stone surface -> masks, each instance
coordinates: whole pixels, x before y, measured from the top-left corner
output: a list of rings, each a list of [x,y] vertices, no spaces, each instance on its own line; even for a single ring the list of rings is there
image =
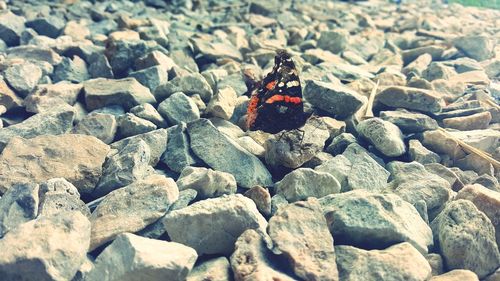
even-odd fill
[[[140,230],[162,217],[177,199],[179,195],[179,191],[175,183],[172,179],[157,175],[153,175],[146,178],[109,193],[93,212],[90,220],[92,225],[90,249],[92,250],[109,241],[113,240],[118,234],[126,232],[135,232]]]
[[[159,128],[165,128],[167,127],[167,123],[166,121],[151,104],[147,103],[146,103],[134,107],[130,109],[130,113],[131,113],[138,117],[149,121],[153,123]]]
[[[53,73],[52,78],[55,82],[64,81],[69,81],[73,83],[80,83],[85,81],[90,78],[87,67],[86,62],[78,56],[74,56],[74,58],[70,59],[64,56],[61,63],[56,66]]]
[[[164,163],[173,171],[180,173],[185,167],[190,166],[200,161],[193,152],[190,147],[189,136],[187,132],[187,127],[185,123],[179,124],[168,128],[168,138],[167,147],[165,151],[161,157],[161,161]]]
[[[342,244],[346,244],[367,249],[381,249],[403,241],[411,243],[414,247],[422,253],[426,253],[429,247],[433,246],[432,234],[431,230],[421,217],[415,208],[409,203],[403,200],[399,196],[392,194],[378,194],[363,190],[356,190],[344,193],[329,195],[320,199],[324,214],[331,232],[336,242]]]
[[[86,276],[86,280],[122,280],[126,281],[139,280],[149,281],[160,280],[164,280],[181,281],[185,280],[190,270],[192,269],[197,258],[196,252],[191,248],[175,242],[169,242],[145,238],[129,233],[125,233],[119,235],[96,259],[94,267]]]
[[[24,223],[33,219],[38,215],[39,194],[39,188],[38,184],[26,183],[24,184],[15,184],[6,191],[0,199],[0,237],[3,237],[9,230],[14,229],[19,225]]]
[[[437,276],[433,276],[430,280],[431,281],[479,281],[478,276],[473,272],[469,270],[457,269]]]
[[[162,155],[165,151],[167,147],[167,143],[169,138],[168,130],[164,129],[158,129],[146,133],[140,134],[126,138],[111,144],[111,148],[120,151],[125,147],[131,143],[141,140],[145,142],[149,148],[150,153],[149,164],[154,167],[159,162]]]
[[[35,113],[44,112],[49,111],[55,107],[69,105],[73,105],[76,103],[83,86],[80,84],[73,84],[65,82],[62,82],[54,84],[39,84],[31,94],[27,96],[24,102],[27,111]]]
[[[215,117],[218,117],[226,120],[230,119],[234,111],[236,105],[237,99],[237,95],[234,89],[230,87],[226,87],[221,89],[215,94],[207,105],[206,112]]]
[[[406,147],[403,141],[403,137],[402,133],[397,126],[387,121],[385,121],[379,118],[371,118],[360,122],[356,127],[357,132],[362,136],[367,139],[381,152],[385,155],[391,157],[395,157],[400,156],[406,152]]]
[[[484,112],[473,114],[468,116],[460,117],[447,118],[443,119],[443,123],[446,128],[451,128],[464,131],[470,130],[487,129],[492,117],[489,111]]]
[[[4,110],[8,110],[12,108],[18,108],[22,107],[23,103],[23,102],[22,98],[15,93],[7,84],[3,79],[0,79],[0,105],[6,108]]]
[[[169,124],[177,125],[183,122],[187,123],[195,120],[200,118],[200,113],[198,108],[192,99],[187,96],[181,92],[176,92],[171,95],[163,101],[158,105],[158,112],[167,120]]]
[[[399,110],[397,111],[384,111],[380,112],[380,118],[386,121],[388,121],[398,126],[403,133],[415,133],[422,132],[428,130],[434,130],[439,127],[437,121],[428,116],[424,114],[414,112],[410,112],[405,110]]]
[[[187,95],[191,96],[197,94],[201,97],[203,101],[208,102],[211,98],[213,94],[210,86],[203,76],[198,73],[194,73],[181,77],[177,77],[171,80],[164,84],[159,85],[155,90],[154,94],[156,98],[160,101],[168,97],[177,92],[182,92]]]
[[[0,276],[5,280],[69,280],[73,277],[84,260],[89,246],[90,236],[90,225],[89,221],[85,216],[78,212],[70,212],[51,217],[43,217],[24,223],[8,233],[0,241],[0,247],[2,254],[0,257]]]
[[[137,105],[145,103],[155,103],[156,99],[151,93],[148,88],[144,87],[133,78],[127,78],[118,80],[101,78],[88,80],[83,83],[85,96],[85,102],[88,110],[91,110],[111,105],[119,105],[127,109],[129,109]]]
[[[26,21],[26,26],[34,29],[38,34],[46,36],[53,38],[57,38],[61,32],[65,25],[65,21],[59,17],[53,16],[49,16],[47,17],[39,17],[27,22]]]
[[[271,196],[269,190],[261,186],[255,186],[245,192],[244,195],[249,198],[253,200],[256,205],[259,212],[265,216],[270,216],[271,214]]]
[[[399,86],[393,86],[385,89],[376,95],[376,100],[388,106],[394,107],[398,107],[432,113],[440,111],[443,104],[442,100],[437,93],[429,90]]]
[[[134,78],[140,83],[148,88],[152,92],[154,92],[156,88],[161,84],[168,82],[168,74],[165,68],[161,66],[153,66],[130,73],[129,76]]]
[[[115,137],[117,130],[117,124],[115,116],[110,114],[100,113],[92,113],[87,115],[81,120],[78,123],[73,129],[72,132],[76,134],[81,134],[93,136],[105,143],[108,144],[112,143]]]
[[[426,148],[417,140],[410,140],[409,143],[409,147],[408,151],[409,157],[411,161],[415,161],[423,165],[431,163],[439,163],[441,159],[441,157],[437,154],[431,151]]]
[[[17,182],[35,182],[40,183],[52,178],[62,177],[74,184],[81,193],[88,193],[92,191],[102,175],[102,165],[110,148],[95,137],[83,135],[66,134],[55,136],[48,135],[36,137],[32,139],[15,138],[11,140],[0,156],[1,184],[0,190],[2,194],[13,184]],[[80,144],[75,147],[75,143]],[[36,161],[32,160],[36,157]]]
[[[340,280],[352,281],[357,280],[378,280],[382,275],[385,280],[406,280],[419,281],[428,280],[431,275],[431,268],[423,256],[410,244],[405,242],[390,247],[384,250],[375,250],[367,251],[350,246],[336,246],[335,248]]]
[[[309,168],[298,168],[288,174],[280,181],[275,184],[276,194],[281,194],[290,202],[300,201],[312,197],[320,198],[327,195],[340,192],[341,186],[337,179],[329,173],[316,171]]]
[[[42,71],[36,64],[30,63],[26,63],[22,64],[16,64],[11,66],[5,70],[4,74],[6,82],[12,87],[14,91],[22,97],[26,97],[30,93],[31,93],[42,77]]]
[[[471,35],[469,36],[462,36],[454,39],[453,43],[455,47],[465,53],[467,56],[477,60],[478,61],[482,61],[490,58],[493,54],[494,43],[487,36],[481,35]]]
[[[0,14],[0,39],[5,42],[6,46],[14,46],[19,45],[20,37],[25,28],[25,18],[17,15],[9,11],[5,11]]]
[[[348,44],[349,32],[346,30],[340,29],[335,30],[321,32],[321,34],[318,40],[318,47],[332,52],[337,54],[341,52],[346,48]]]
[[[233,280],[233,276],[229,262],[226,257],[218,257],[203,262],[197,265],[190,271],[186,281],[206,281],[208,280],[229,281]]]
[[[90,210],[82,200],[80,200],[80,194],[75,186],[63,178],[53,178],[41,184],[39,190],[39,197],[38,216],[55,216],[62,212],[65,213],[74,211],[78,211],[88,218],[90,218]]]
[[[467,200],[459,199],[447,204],[444,209],[436,218],[431,225],[434,234],[434,238],[444,259],[447,268],[452,269],[467,269],[472,271],[477,274],[479,278],[483,278],[494,272],[500,263],[500,254],[495,241],[495,231],[493,225],[486,215],[477,209],[473,203]]]
[[[124,138],[146,133],[157,129],[155,124],[149,121],[136,116],[130,113],[126,113],[125,115],[122,115],[117,118],[118,132],[119,137]]]
[[[236,193],[236,181],[233,175],[223,172],[205,168],[191,167],[185,167],[182,171],[177,181],[176,182],[179,188],[179,190],[192,189],[197,191],[198,197],[200,199],[219,197],[225,194],[232,194]]]
[[[234,176],[238,185],[245,188],[249,188],[258,185],[268,186],[272,183],[271,176],[269,172],[259,159],[245,150],[233,140],[215,128],[209,120],[205,119],[200,119],[188,124],[187,129],[191,141],[190,145],[192,150],[196,155],[213,169],[229,173]],[[216,153],[211,149],[217,149]],[[234,163],[240,163],[235,166]]]
[[[198,255],[207,254],[229,254],[233,252],[236,239],[247,229],[255,229],[260,233],[264,233],[267,226],[267,222],[258,211],[252,200],[239,194],[200,201],[182,209],[170,212],[166,215],[163,221],[168,234],[172,241],[193,247],[197,251]]]
[[[321,206],[316,199],[311,199],[305,202],[302,201],[291,204],[279,209],[275,215],[270,219],[268,229],[269,235],[272,239],[275,251],[281,253],[287,258],[295,274],[305,280],[339,280],[337,268],[335,261],[335,253],[333,245],[333,239],[328,230],[328,226],[322,211]]]

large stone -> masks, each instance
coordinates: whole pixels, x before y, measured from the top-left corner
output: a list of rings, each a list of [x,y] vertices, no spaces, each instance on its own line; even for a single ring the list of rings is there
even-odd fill
[[[464,187],[464,183],[463,183],[461,178],[457,175],[457,173],[453,171],[449,168],[441,164],[437,163],[431,163],[429,164],[425,164],[424,166],[426,170],[441,177],[449,182],[451,187],[453,191],[458,191]],[[459,170],[461,169],[457,168],[455,168]]]
[[[53,38],[57,38],[61,32],[65,25],[65,20],[59,17],[55,16],[49,16],[47,17],[39,17],[32,20],[26,22],[26,26],[34,29],[38,34],[46,36]]]
[[[398,107],[432,113],[440,111],[443,104],[443,101],[436,92],[429,90],[399,86],[392,86],[383,90],[376,95],[376,100],[388,106],[394,107]]]
[[[320,198],[327,195],[340,192],[341,186],[337,179],[329,173],[316,171],[309,168],[299,168],[289,173],[280,181],[275,184],[276,194],[282,194],[289,202],[293,202],[307,199],[309,197],[313,197]]]
[[[107,144],[112,143],[115,137],[117,130],[117,124],[115,116],[111,114],[101,113],[92,113],[87,115],[81,120],[78,123],[73,129],[72,132],[76,134],[81,134],[93,136],[99,139],[103,142]]]
[[[441,59],[445,49],[443,46],[435,45],[430,45],[428,46],[418,47],[413,49],[405,50],[402,53],[403,60],[405,64],[408,64],[416,59],[420,56],[424,54],[428,54],[431,55],[432,59],[436,61]]]
[[[494,53],[494,48],[495,44],[488,36],[480,35],[468,35],[462,36],[454,39],[453,43],[456,48],[462,51],[465,55],[478,61],[482,61],[488,59],[492,57]]]
[[[24,17],[15,14],[9,11],[5,11],[0,14],[0,39],[5,42],[7,46],[14,46],[19,45],[21,35],[25,28],[25,21]]]
[[[333,245],[333,239],[330,233],[320,205],[316,199],[312,199],[305,202],[302,201],[291,204],[279,209],[275,215],[270,219],[268,229],[269,235],[272,239],[275,251],[281,253],[287,258],[295,274],[305,280],[339,280],[337,268],[335,261],[335,253]]]
[[[344,119],[358,111],[367,101],[367,99],[356,92],[355,91],[340,84],[335,84],[312,80],[307,80],[304,90],[304,96],[312,105],[333,115],[341,119]]]
[[[23,97],[25,97],[32,92],[42,77],[42,70],[36,64],[30,63],[24,63],[20,64],[15,64],[6,69],[4,73],[6,82],[16,91],[16,93]]]
[[[460,117],[448,118],[443,119],[443,123],[445,128],[451,128],[464,131],[470,130],[474,130],[487,129],[489,124],[492,119],[491,113],[487,111],[478,113],[467,116]]]
[[[478,276],[473,272],[469,270],[460,269],[456,269],[437,276],[433,276],[429,281],[479,281]]]
[[[41,136],[31,139],[15,138],[11,140],[0,156],[0,169],[2,173],[0,176],[0,193],[4,193],[8,189],[16,182],[33,182],[40,183],[52,178],[60,177],[64,178],[76,186],[81,193],[88,193],[92,191],[97,183],[102,173],[102,165],[109,150],[109,147],[96,138],[91,136],[70,134],[52,136],[51,135]]]
[[[159,128],[165,128],[167,127],[167,123],[166,121],[151,104],[147,103],[140,105],[134,107],[130,109],[130,113],[131,113],[138,117],[149,121],[153,123]]]
[[[187,123],[195,120],[200,118],[200,113],[198,108],[192,99],[181,92],[176,92],[163,101],[158,105],[158,112],[167,120],[169,124],[177,125],[183,122]]]
[[[358,247],[370,249],[380,249],[403,241],[411,243],[414,247],[422,253],[426,253],[429,247],[433,246],[433,241],[431,229],[420,216],[416,209],[409,203],[403,200],[399,196],[392,194],[378,194],[363,190],[356,190],[344,193],[329,195],[320,199],[320,202],[331,233],[337,243],[352,245]]]
[[[467,269],[472,271],[478,275],[481,279],[494,272],[500,264],[500,254],[495,239],[495,230],[493,225],[486,215],[477,209],[473,203],[467,200],[460,199],[448,203],[444,209],[431,224],[435,239],[448,269]]]
[[[267,223],[263,216],[259,213],[255,205],[252,200],[239,194],[235,194],[212,199],[208,199],[197,202],[182,209],[173,211],[168,213],[163,220],[167,232],[172,241],[181,243],[192,247],[197,251],[199,255],[206,254],[229,254],[233,252],[236,239],[247,229],[255,229],[260,233],[265,233]]]
[[[413,139],[409,141],[409,147],[408,151],[409,157],[411,161],[415,161],[424,165],[426,164],[433,163],[438,163],[441,161],[441,157],[437,154],[429,150],[422,145],[419,140]]]
[[[87,218],[79,212],[70,212],[51,217],[41,217],[23,224],[6,234],[0,241],[0,249],[2,253],[0,257],[0,274],[2,280],[9,281],[25,280],[30,281],[71,280],[85,259],[88,250],[90,238],[90,224]]]
[[[46,111],[50,111],[53,107],[68,105],[74,105],[76,102],[83,86],[80,84],[73,84],[65,82],[54,84],[42,84],[38,85],[32,93],[26,97],[25,102],[26,110],[30,112],[37,113]]]
[[[268,186],[273,183],[269,172],[260,160],[255,156],[244,149],[234,141],[214,127],[210,121],[206,119],[199,119],[188,124],[187,128],[191,143],[191,148],[198,157],[215,170],[226,172],[232,174],[235,178],[239,186],[246,188],[250,188],[256,185]],[[214,149],[217,151],[212,151]]]
[[[397,126],[387,121],[375,117],[363,121],[359,123],[356,127],[357,132],[371,143],[383,154],[390,157],[395,157],[400,156],[406,152],[406,148],[403,141],[403,137],[402,133]]]
[[[191,41],[196,52],[202,55],[207,59],[214,61],[218,59],[231,59],[239,61],[243,60],[242,56],[240,52],[236,47],[231,44],[229,40],[225,42],[210,42],[206,40],[202,39],[193,38],[189,41]]]
[[[225,120],[229,120],[233,113],[236,105],[237,99],[237,95],[234,89],[230,87],[220,89],[212,98],[206,108],[206,112],[213,116],[221,118]]]
[[[49,47],[45,47],[32,45],[21,46],[17,47],[9,48],[7,52],[8,58],[13,59],[23,59],[31,62],[36,63],[40,61],[46,62],[52,65],[57,65],[62,61],[62,57]]]
[[[134,77],[138,82],[145,86],[149,88],[152,93],[155,91],[156,87],[168,81],[168,74],[165,68],[161,66],[154,66],[147,68],[136,71],[129,74],[130,77]]]
[[[156,99],[151,93],[148,88],[144,87],[133,78],[127,78],[118,80],[101,78],[89,80],[83,83],[84,86],[85,100],[88,110],[91,110],[111,105],[119,105],[127,109],[129,109],[137,105],[145,103],[155,103]]]
[[[39,194],[39,184],[27,183],[25,184],[15,184],[10,188],[5,193],[0,199],[0,237],[3,237],[5,233],[21,224],[33,219],[38,215]]]
[[[120,140],[111,144],[111,148],[120,151],[129,144],[140,139],[144,141],[148,145],[150,152],[150,157],[149,164],[154,167],[160,160],[160,158],[165,151],[167,147],[168,136],[168,131],[165,129],[158,129],[146,133],[140,134]]]
[[[149,121],[136,116],[130,113],[125,114],[117,117],[118,133],[118,137],[123,138],[130,137],[156,130],[156,125]]]
[[[73,60],[65,57],[64,56],[61,63],[56,66],[53,73],[52,78],[55,82],[64,81],[69,81],[73,83],[80,83],[85,81],[90,78],[87,67],[86,62],[78,56],[74,56]]]
[[[226,281],[231,281],[233,276],[229,262],[226,257],[218,257],[203,262],[197,265],[192,269],[187,278],[186,281],[205,281],[209,280]]]
[[[176,182],[180,190],[190,189],[197,190],[198,198],[202,199],[218,197],[222,196],[224,194],[232,194],[236,193],[236,181],[233,175],[223,172],[200,167],[185,167]]]
[[[193,73],[186,76],[178,77],[171,80],[164,84],[159,85],[155,90],[154,94],[158,101],[163,100],[173,94],[177,92],[182,92],[189,96],[197,94],[201,97],[203,101],[208,102],[211,98],[213,93],[211,88],[209,84],[201,74],[197,73]]]
[[[397,111],[384,111],[380,112],[380,118],[386,121],[388,121],[398,126],[403,133],[416,133],[425,131],[430,130],[436,130],[439,126],[437,121],[428,116],[424,114],[414,112],[410,112],[405,110],[399,110]]]
[[[428,280],[431,276],[431,268],[425,258],[411,244],[404,242],[390,247],[384,250],[375,250],[367,251],[350,246],[336,246],[335,249],[340,280],[348,281],[367,280],[392,280],[423,281]]]
[[[179,124],[168,128],[168,138],[167,147],[165,151],[161,157],[161,161],[164,163],[173,171],[180,173],[185,167],[190,166],[200,161],[193,152],[190,147],[189,138],[187,131],[187,127],[185,123]]]
[[[80,198],[80,194],[75,186],[63,178],[53,178],[41,184],[39,191],[39,197],[38,216],[55,216],[62,212],[67,213],[73,211],[78,211],[88,218],[90,218],[90,210]]]
[[[178,243],[151,239],[142,237],[129,233],[125,233],[120,235],[97,257],[93,268],[86,276],[85,280],[120,281],[133,281],[137,280],[146,281],[168,280],[175,281],[184,281],[192,268],[197,258],[196,252],[191,248]]]
[[[91,240],[90,249],[92,250],[115,238],[118,234],[126,232],[137,232],[160,218],[166,213],[171,205],[178,199],[179,193],[177,186],[173,180],[164,176],[157,175],[153,175],[141,180],[139,180],[127,186],[109,193],[93,212],[90,220],[92,224]]]

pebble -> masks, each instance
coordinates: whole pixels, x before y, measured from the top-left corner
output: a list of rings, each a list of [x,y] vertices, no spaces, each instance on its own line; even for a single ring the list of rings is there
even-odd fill
[[[93,113],[88,115],[87,115],[81,120],[78,123],[72,130],[72,133],[88,135],[93,136],[105,143],[108,144],[112,143],[115,138],[116,133],[118,128],[115,116],[110,114],[102,113]]]
[[[202,199],[219,197],[225,194],[232,194],[236,193],[236,180],[232,174],[228,173],[200,167],[187,167],[183,169],[176,182],[180,190],[192,189],[197,191],[198,198]]]
[[[443,106],[443,102],[437,93],[430,90],[399,86],[392,86],[387,88],[377,94],[377,101],[389,106],[421,111],[425,113],[430,113],[439,112]]]
[[[308,168],[298,168],[288,174],[280,181],[275,184],[276,194],[281,194],[290,202],[305,200],[310,197],[320,198],[333,193],[339,193],[341,188],[340,184],[336,178],[327,172],[321,172]]]
[[[403,137],[402,133],[397,126],[387,121],[385,121],[379,118],[372,118],[360,122],[356,127],[357,132],[363,137],[367,139],[371,143],[383,154],[390,157],[395,157],[400,156],[406,152],[406,147],[403,141]]]
[[[200,113],[198,108],[192,99],[182,92],[176,92],[168,97],[158,105],[158,112],[166,119],[169,124],[177,125],[182,122],[187,123],[195,120],[200,118]]]

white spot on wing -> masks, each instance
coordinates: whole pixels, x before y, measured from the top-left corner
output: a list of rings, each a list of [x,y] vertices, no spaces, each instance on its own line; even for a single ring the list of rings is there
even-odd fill
[[[287,88],[290,88],[295,86],[299,86],[299,82],[295,80],[293,81],[291,81],[287,82]]]

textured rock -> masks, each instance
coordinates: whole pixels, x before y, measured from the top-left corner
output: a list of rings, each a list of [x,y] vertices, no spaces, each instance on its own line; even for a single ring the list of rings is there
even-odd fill
[[[134,114],[136,116],[149,121],[153,123],[159,128],[165,128],[167,127],[167,123],[166,121],[151,104],[145,103],[146,104],[139,105],[134,107],[130,109],[130,113]]]
[[[234,89],[230,87],[220,89],[212,98],[206,108],[206,112],[213,116],[221,118],[226,120],[230,119],[234,111],[236,105],[237,99],[237,95]]]
[[[187,277],[186,281],[205,281],[210,280],[227,281],[231,281],[233,276],[231,271],[231,267],[227,258],[223,257],[215,258],[203,262],[193,268]]]
[[[75,83],[80,83],[85,81],[90,78],[87,67],[86,62],[78,56],[74,56],[74,58],[70,59],[66,57],[63,57],[62,62],[56,66],[53,73],[52,78],[55,82],[64,81],[69,81]]]
[[[349,133],[341,133],[341,134],[333,138],[332,142],[325,148],[325,151],[333,155],[335,155],[342,154],[349,145],[357,142],[357,140],[355,136]]]
[[[456,269],[440,275],[438,276],[434,276],[429,280],[432,281],[479,281],[478,276],[473,272],[469,270],[457,269]]]
[[[282,194],[289,202],[293,202],[307,199],[309,197],[313,197],[320,198],[327,195],[340,192],[341,185],[336,178],[329,173],[316,171],[309,168],[299,168],[286,175],[283,179],[275,184],[276,194]]]
[[[213,199],[208,199],[197,202],[185,208],[168,213],[163,220],[167,232],[172,241],[181,243],[185,245],[191,246],[197,251],[199,255],[206,254],[228,254],[233,252],[236,239],[247,229],[255,229],[261,233],[264,233],[267,226],[267,222],[258,211],[252,200],[241,195],[237,194]]]
[[[486,215],[477,209],[471,201],[461,199],[451,202],[446,205],[444,209],[431,224],[435,239],[448,269],[467,269],[472,271],[477,274],[479,278],[483,278],[494,272],[500,263],[500,254],[495,241],[495,231],[493,225]]]
[[[494,44],[491,39],[486,36],[482,35],[471,35],[467,36],[462,36],[454,39],[453,43],[455,47],[465,53],[467,56],[477,60],[478,61],[482,61],[490,58],[494,53]]]
[[[424,165],[426,164],[433,163],[438,163],[441,161],[441,157],[437,154],[431,151],[426,148],[417,140],[410,140],[409,143],[409,147],[408,151],[409,157],[411,161],[415,161]]]
[[[367,102],[366,98],[360,95],[353,90],[342,85],[311,80],[313,81],[307,81],[304,90],[304,96],[312,105],[333,115],[341,119],[343,119],[353,114],[357,111]]]
[[[487,129],[490,122],[492,118],[491,112],[485,111],[487,112],[483,112],[474,114],[467,116],[461,117],[447,118],[443,119],[443,123],[446,128],[451,128],[464,131],[470,130],[474,130]]]
[[[42,76],[42,71],[36,64],[30,63],[24,63],[22,64],[15,64],[6,69],[4,73],[6,82],[16,91],[16,93],[25,98],[36,86],[40,80]]]
[[[402,132],[407,133],[413,133],[422,132],[428,130],[434,130],[438,128],[438,124],[435,120],[428,116],[424,114],[406,111],[407,110],[400,110],[396,111],[384,111],[380,112],[380,118],[384,120],[392,123],[399,127]]]
[[[146,133],[157,129],[155,124],[147,120],[138,117],[131,113],[127,113],[124,115],[122,115],[117,118],[118,132],[119,136],[124,138]]]
[[[2,173],[0,176],[0,187],[1,193],[5,192],[14,183],[27,181],[40,183],[52,178],[60,177],[64,178],[76,186],[81,193],[88,193],[93,190],[99,179],[102,174],[102,166],[105,156],[109,150],[108,146],[92,136],[66,134],[55,136],[41,136],[31,139],[15,138],[9,143],[0,156],[0,169]],[[36,157],[37,161],[33,161],[33,157]],[[75,147],[75,143],[80,144]]]
[[[149,164],[154,167],[159,161],[161,156],[165,151],[167,147],[167,143],[169,138],[168,131],[165,129],[158,129],[146,133],[140,134],[120,140],[111,144],[111,148],[120,151],[129,144],[138,140],[142,140],[148,145],[150,152],[150,157]]]
[[[182,77],[177,77],[171,80],[164,84],[159,85],[155,90],[154,95],[158,100],[162,100],[168,97],[177,92],[182,92],[187,95],[193,95],[197,94],[201,97],[203,101],[207,102],[211,99],[212,95],[212,90],[209,84],[201,74],[197,73],[193,73]]]
[[[23,59],[35,63],[39,61],[47,62],[52,65],[56,65],[60,63],[63,58],[55,52],[55,51],[48,47],[42,47],[31,45],[27,45],[25,46],[21,46],[17,47],[9,48],[7,53],[9,58],[16,59]]]
[[[87,115],[81,120],[78,123],[73,129],[72,132],[76,134],[81,134],[93,136],[105,143],[108,144],[112,143],[115,137],[117,130],[117,124],[115,116],[110,114],[100,113],[92,113]]]
[[[329,195],[320,199],[324,214],[328,224],[330,231],[337,243],[346,244],[369,249],[377,249],[384,248],[402,241],[411,243],[420,252],[425,253],[433,244],[431,229],[422,219],[414,207],[397,196],[393,194],[377,194],[363,190],[356,190],[344,193]]]
[[[176,182],[180,190],[191,189],[196,190],[199,198],[204,199],[208,198],[219,197],[225,194],[234,194],[236,191],[236,181],[233,175],[224,172],[211,170],[212,169],[193,167],[186,167],[181,173],[177,181]]]
[[[23,101],[21,97],[20,97],[12,90],[10,88],[7,84],[3,79],[0,79],[0,105],[5,107],[6,111],[12,108],[18,108],[22,107],[23,103]]]
[[[39,17],[27,22],[26,21],[26,26],[34,29],[38,34],[47,36],[53,38],[57,38],[61,32],[65,25],[65,21],[59,17],[55,16],[49,16],[47,17]]]
[[[145,103],[155,103],[156,99],[151,93],[148,88],[144,87],[133,78],[128,78],[117,80],[101,78],[88,80],[83,83],[84,86],[85,100],[88,110],[91,110],[111,105],[119,105],[127,109],[129,109],[137,105]]]
[[[129,233],[125,233],[118,236],[96,259],[94,268],[86,275],[86,280],[101,280],[105,281],[120,280],[126,281],[139,280],[150,281],[161,280],[184,281],[192,268],[197,258],[196,252],[191,248],[175,242],[169,242],[145,238]]]
[[[403,141],[403,137],[402,133],[397,126],[389,122],[383,120],[379,118],[370,118],[359,123],[356,127],[357,132],[362,136],[367,139],[381,152],[385,155],[391,157],[395,157],[400,156],[406,152],[406,148]]]
[[[41,184],[39,191],[40,202],[38,208],[38,216],[55,216],[62,212],[67,213],[73,211],[78,211],[88,218],[90,218],[90,210],[82,200],[80,200],[80,194],[75,186],[63,178],[53,178]]]
[[[349,33],[347,30],[339,29],[335,29],[337,30],[325,31],[321,32],[321,34],[318,40],[318,47],[322,49],[327,50],[333,53],[337,54],[343,51],[348,45]]]
[[[187,131],[187,127],[185,123],[179,124],[168,128],[168,138],[167,147],[165,151],[161,157],[161,161],[164,163],[173,171],[180,173],[185,167],[190,166],[200,161],[193,152],[190,147],[189,138]]]
[[[200,118],[200,113],[198,108],[192,99],[187,96],[181,92],[176,92],[171,95],[166,99],[159,104],[158,108],[158,112],[167,120],[169,124],[177,125],[183,122],[190,122]]]
[[[298,202],[291,204],[279,209],[275,215],[270,219],[268,229],[269,235],[273,242],[275,251],[283,254],[288,260],[295,274],[305,280],[339,280],[337,268],[335,261],[335,253],[333,245],[333,239],[329,233],[327,223],[321,209],[320,205],[316,199],[312,199],[305,202]]]
[[[367,251],[348,246],[336,246],[335,248],[340,280],[350,281],[359,280],[379,280],[381,277],[385,280],[394,280],[421,281],[428,280],[431,275],[431,268],[423,256],[409,243],[400,243],[383,250],[375,250]]]
[[[90,224],[87,218],[78,212],[70,212],[51,217],[41,217],[23,224],[11,231],[0,240],[0,247],[2,254],[0,257],[0,275],[2,279],[8,281],[13,280],[69,280],[74,276],[80,265],[85,259],[89,244],[90,238]]]
[[[267,250],[265,239],[257,231],[250,229],[242,233],[235,243],[235,249],[230,258],[231,265],[234,275],[235,281],[258,281],[262,280],[269,281],[273,280],[288,281],[297,280],[289,276],[282,272],[274,262],[275,260],[271,253]]]
[[[464,187],[464,184],[457,174],[457,173],[453,171],[445,166],[438,163],[432,163],[428,164],[425,164],[424,166],[426,170],[441,177],[449,182],[451,187],[453,191],[458,191]]]
[[[39,195],[38,197],[39,187],[37,184],[28,183],[24,184],[15,184],[11,187],[5,193],[0,199],[0,237],[3,237],[9,230],[14,229],[19,225],[35,218],[38,214]]]
[[[138,82],[147,87],[148,87],[151,92],[154,92],[156,88],[161,84],[168,82],[168,74],[165,68],[161,66],[153,66],[148,68],[147,68],[136,71],[129,74],[130,77],[134,77]]]
[[[126,232],[135,232],[140,230],[162,217],[173,203],[177,200],[179,193],[177,186],[173,180],[159,175],[153,175],[142,180],[139,180],[127,186],[109,193],[93,212],[90,220],[92,224],[91,240],[90,249],[92,250],[109,241],[113,240],[118,234]]]
[[[260,186],[255,186],[245,192],[244,195],[249,198],[253,200],[256,205],[259,212],[265,216],[270,216],[271,214],[271,196],[269,192],[270,191],[265,188]]]
[[[4,41],[7,46],[14,46],[19,45],[20,37],[25,28],[25,21],[24,17],[19,16],[9,11],[7,11],[0,14],[0,39]]]
[[[431,113],[440,111],[443,104],[442,100],[437,93],[429,90],[414,88],[399,86],[393,86],[385,89],[376,95],[376,100],[388,106],[394,107],[398,107],[425,112],[429,112]]]
[[[187,127],[188,132],[191,142],[191,148],[195,154],[212,168],[212,169],[229,173],[234,176],[239,186],[249,188],[258,185],[268,186],[272,183],[271,176],[269,172],[259,159],[245,150],[238,144],[215,128],[209,120],[205,119],[200,119],[193,122],[189,123]],[[211,150],[216,148],[216,152]],[[235,166],[234,163],[240,163]]]
[[[76,102],[81,91],[83,86],[80,84],[72,84],[65,82],[54,84],[42,84],[38,85],[32,93],[26,97],[25,102],[26,110],[30,112],[37,113],[42,112],[49,111],[55,107],[67,105],[74,105]]]

